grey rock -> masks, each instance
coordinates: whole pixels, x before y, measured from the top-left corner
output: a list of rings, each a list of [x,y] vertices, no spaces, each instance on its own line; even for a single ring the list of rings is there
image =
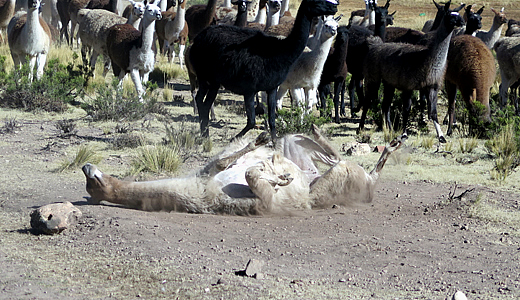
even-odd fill
[[[71,203],[67,201],[62,203],[56,203],[43,206],[32,211],[30,215],[31,218],[30,223],[32,228],[40,232],[47,234],[57,234],[68,228],[75,225],[82,216],[82,212]]]

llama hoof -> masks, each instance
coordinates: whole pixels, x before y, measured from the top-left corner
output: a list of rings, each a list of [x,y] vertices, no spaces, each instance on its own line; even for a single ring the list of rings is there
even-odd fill
[[[279,181],[278,180],[277,185],[282,186],[286,186],[290,184],[293,180],[295,178],[288,177],[291,175],[289,174],[278,175]]]
[[[447,142],[444,136],[440,136],[439,138],[439,142],[442,143],[447,143]]]
[[[266,131],[264,131],[257,137],[254,143],[254,144],[256,147],[261,146],[266,144],[270,141],[270,137],[268,132]]]

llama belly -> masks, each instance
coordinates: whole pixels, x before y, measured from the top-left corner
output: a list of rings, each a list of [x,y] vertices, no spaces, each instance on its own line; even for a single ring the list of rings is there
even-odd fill
[[[214,178],[214,180],[218,185],[223,192],[229,196],[233,198],[252,198],[256,197],[254,193],[251,190],[245,179],[245,172],[249,166],[242,165],[225,170],[217,174]]]

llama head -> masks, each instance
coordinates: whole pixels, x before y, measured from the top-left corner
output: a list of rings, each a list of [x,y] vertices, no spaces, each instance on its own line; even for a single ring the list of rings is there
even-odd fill
[[[143,19],[147,19],[151,21],[160,20],[162,16],[161,12],[160,3],[162,1],[157,1],[153,2],[145,3],[145,11],[143,15]]]
[[[27,0],[28,10],[34,10],[39,9],[42,5],[42,0]]]
[[[451,0],[444,5],[444,6],[443,10],[444,14],[442,19],[447,30],[450,31],[457,27],[463,26],[465,24],[463,19],[458,12],[461,9],[466,5],[464,4],[457,8],[452,10],[449,8],[451,3],[450,4]]]
[[[471,30],[477,30],[482,28],[482,18],[481,13],[483,12],[484,6],[475,13],[471,10],[472,6],[473,5],[470,5],[465,8],[464,20],[465,18],[466,26],[467,28],[471,28]]]
[[[329,15],[333,15],[337,12],[337,8],[338,2],[335,0],[303,0],[300,6],[300,10],[303,9],[303,12],[308,19],[312,20],[313,17],[320,16]]]
[[[281,0],[268,0],[267,5],[268,8],[271,15],[273,15],[277,13],[281,10]]]
[[[496,9],[491,8],[491,10],[494,14],[495,15],[493,21],[493,23],[499,24],[500,25],[508,23],[508,20],[504,12],[504,8],[502,7],[503,8],[499,11],[494,10]]]
[[[129,1],[133,8],[133,15],[139,18],[143,17],[145,9],[145,5],[143,2],[139,2],[131,0]]]
[[[234,5],[237,5],[237,11],[240,12],[244,13],[247,12],[248,5],[252,2],[250,1],[242,0],[238,0],[231,3]]]
[[[321,37],[321,41],[323,42],[335,36],[337,32],[338,26],[338,22],[332,17],[334,16],[327,16],[325,19],[322,29]]]

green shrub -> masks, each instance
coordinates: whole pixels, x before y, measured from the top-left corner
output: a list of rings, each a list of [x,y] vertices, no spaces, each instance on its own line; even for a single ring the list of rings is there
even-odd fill
[[[304,108],[300,106],[294,107],[290,109],[282,109],[278,110],[276,120],[276,127],[277,133],[280,137],[287,134],[304,133],[308,134],[312,132],[312,125],[314,124],[318,126],[331,122],[331,112],[333,107],[334,107],[332,99],[327,98],[327,108],[324,110],[320,108],[319,111],[320,116],[319,117],[312,113],[306,113]],[[267,119],[267,114],[263,116]]]
[[[81,97],[86,81],[90,75],[83,67],[74,65],[74,62],[67,65],[59,63],[58,60],[50,60],[44,70],[44,74],[40,80],[29,81],[29,68],[27,64],[20,68],[15,68],[7,74],[4,70],[5,57],[0,57],[0,64],[2,67],[0,73],[0,88],[4,89],[4,92],[0,94],[0,106],[31,111],[65,112],[68,103],[75,103],[76,98]]]
[[[114,79],[111,86],[107,86],[102,84],[95,84],[96,94],[92,97],[88,97],[85,103],[82,104],[82,108],[92,117],[94,121],[104,121],[109,120],[118,121],[123,120],[128,121],[140,119],[149,113],[167,114],[164,105],[157,103],[157,99],[148,95],[144,95],[143,99],[139,99],[135,92],[128,97],[123,97],[123,90],[118,87],[118,80]]]

